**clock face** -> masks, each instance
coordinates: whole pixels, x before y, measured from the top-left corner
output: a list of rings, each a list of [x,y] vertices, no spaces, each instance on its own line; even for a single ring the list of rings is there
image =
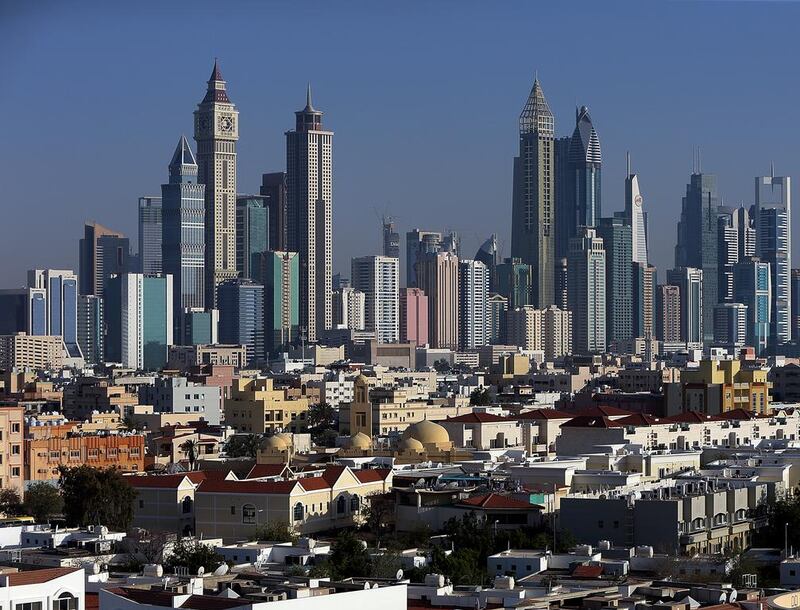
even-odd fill
[[[641,207],[643,200],[641,196],[642,195],[637,195],[634,199],[634,203],[637,207]]]
[[[233,117],[227,116],[221,116],[219,119],[219,127],[220,131],[225,132],[232,132],[234,127],[234,122]]]
[[[208,117],[203,116],[198,118],[198,129],[201,131],[205,131],[208,129],[209,125],[209,121]]]

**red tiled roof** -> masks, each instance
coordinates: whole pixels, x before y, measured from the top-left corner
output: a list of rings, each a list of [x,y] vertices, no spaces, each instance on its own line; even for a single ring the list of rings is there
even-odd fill
[[[599,578],[603,573],[603,565],[590,565],[578,564],[572,571],[571,576],[581,578]]]
[[[539,507],[530,503],[512,498],[511,497],[493,493],[483,495],[475,496],[459,501],[458,504],[465,505],[487,509],[504,509],[527,510],[535,509]]]
[[[474,412],[447,418],[440,421],[444,422],[467,423],[489,423],[505,421],[509,421],[509,418],[492,414],[480,412]]]
[[[325,489],[329,489],[332,485],[323,477],[304,477],[297,480],[304,490],[309,491]]]
[[[576,416],[592,416],[617,417],[628,416],[634,414],[633,412],[617,408],[617,407],[606,405],[595,405],[582,409],[574,414]]]
[[[86,592],[85,595],[84,610],[99,610],[99,593]]]
[[[288,469],[287,465],[281,464],[255,464],[248,473],[245,478],[248,479],[270,477],[276,477],[283,476]]]
[[[616,423],[623,425],[641,426],[664,425],[668,425],[670,422],[662,418],[660,418],[647,414],[639,413],[615,420]]]
[[[80,568],[69,567],[71,568],[52,568],[33,570],[29,570],[20,572],[5,574],[9,586],[15,586],[37,584],[41,584],[66,575],[83,570]]]
[[[737,408],[720,414],[718,417],[728,420],[748,420],[757,419],[758,415],[750,411],[741,408]]]
[[[202,470],[190,473],[167,474],[159,475],[134,475],[126,476],[125,479],[133,488],[158,488],[167,489],[176,488],[187,478],[195,484],[199,483],[206,479],[205,473]]]
[[[571,419],[576,415],[559,410],[548,408],[541,408],[523,412],[517,415],[516,418],[521,420],[530,419],[534,420],[543,419]]]
[[[721,419],[719,416],[706,414],[693,411],[688,411],[665,418],[665,420],[674,423],[703,423],[709,421],[718,421]]]
[[[353,471],[354,476],[362,483],[384,481],[392,473],[391,469],[362,469]]]
[[[563,423],[561,427],[574,427],[607,428],[621,427],[619,423],[605,416],[581,415],[582,416],[577,416],[567,422]]]
[[[217,493],[240,494],[289,494],[294,489],[298,482],[297,480],[280,481],[270,481],[248,480],[239,481],[225,480],[214,480],[206,479],[197,490],[197,493]]]
[[[326,481],[328,485],[332,487],[338,480],[344,471],[345,471],[346,467],[342,466],[327,466],[324,470],[321,476]]]

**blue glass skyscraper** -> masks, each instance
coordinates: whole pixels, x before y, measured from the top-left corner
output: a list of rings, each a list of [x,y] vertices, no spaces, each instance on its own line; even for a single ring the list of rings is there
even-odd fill
[[[32,270],[28,272],[28,288],[44,291],[32,294],[31,313],[31,334],[53,335],[62,336],[66,356],[70,358],[81,358],[82,354],[78,343],[78,330],[77,325],[78,313],[78,279],[72,270]]]
[[[264,329],[264,287],[260,284],[244,278],[225,280],[219,285],[217,295],[219,310],[219,339],[222,344],[245,345],[247,352],[247,359],[249,365],[263,361],[265,354]]]

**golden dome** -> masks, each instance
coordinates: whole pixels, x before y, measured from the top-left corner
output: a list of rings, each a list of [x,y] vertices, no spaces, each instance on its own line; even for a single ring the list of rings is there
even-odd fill
[[[366,450],[372,448],[372,439],[363,432],[359,432],[350,438],[350,447],[354,449]]]
[[[287,447],[293,447],[293,438],[292,434],[283,432],[284,433],[277,433],[275,436],[280,439],[283,440]]]
[[[288,446],[285,440],[279,435],[275,435],[264,438],[259,445],[261,450],[275,450],[282,451],[288,449]]]
[[[408,437],[401,440],[398,446],[399,449],[409,451],[420,452],[424,451],[424,447],[421,442],[413,438]]]
[[[449,443],[450,441],[449,435],[445,428],[440,425],[428,420],[423,420],[408,427],[403,434],[404,439],[414,438],[424,445],[430,444]]]
[[[354,380],[354,384],[358,384],[369,385],[369,380],[365,375],[361,374],[359,374]]]

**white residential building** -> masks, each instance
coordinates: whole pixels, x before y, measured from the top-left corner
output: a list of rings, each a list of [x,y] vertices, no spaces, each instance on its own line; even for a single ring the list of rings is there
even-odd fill
[[[353,288],[364,293],[365,297],[365,307],[364,326],[365,330],[375,332],[377,340],[381,343],[393,343],[399,341],[399,258],[380,256],[366,256],[352,259],[351,278]]]
[[[489,287],[489,269],[484,263],[476,260],[464,260],[459,263],[459,346],[461,350],[475,350],[489,343],[488,299]]]

